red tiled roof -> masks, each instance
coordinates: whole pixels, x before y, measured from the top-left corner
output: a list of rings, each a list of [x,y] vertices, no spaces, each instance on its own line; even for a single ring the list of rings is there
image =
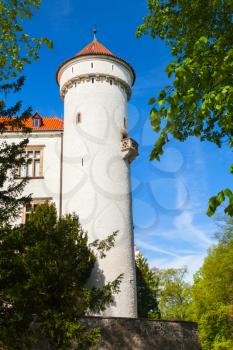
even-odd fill
[[[33,131],[50,131],[63,130],[64,126],[64,124],[63,120],[55,116],[50,116],[42,117],[37,113],[35,113],[32,117],[28,118],[24,123],[25,127],[29,128]],[[8,121],[12,120],[12,118],[2,117],[0,117],[0,123],[4,123],[5,125],[4,129],[7,131],[21,131],[18,127],[12,128],[12,126],[8,125]],[[33,126],[33,119],[36,118],[40,119],[40,126],[37,127]]]
[[[116,57],[114,54],[98,41],[95,39],[90,43],[83,49],[75,55],[75,57],[92,54],[95,55],[101,54],[102,55],[109,55],[115,57]]]
[[[109,56],[114,58],[122,62],[128,66],[131,70],[133,74],[133,83],[135,82],[135,78],[136,78],[135,72],[132,66],[127,62],[123,59],[119,57],[114,54],[96,39],[95,39],[90,43],[83,49],[75,55],[72,57],[68,59],[60,65],[57,71],[56,76],[57,83],[59,84],[58,79],[58,75],[61,68],[67,63],[77,57],[87,56],[92,55],[98,55]]]

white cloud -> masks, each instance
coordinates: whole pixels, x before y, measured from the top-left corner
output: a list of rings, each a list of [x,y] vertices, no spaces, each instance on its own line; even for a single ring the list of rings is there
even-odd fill
[[[182,213],[174,219],[174,225],[177,231],[185,233],[184,239],[186,237],[187,237],[189,242],[190,241],[196,241],[197,243],[201,243],[207,246],[208,246],[214,243],[214,241],[210,239],[208,234],[202,229],[193,224],[194,214],[190,211],[185,211]]]
[[[193,281],[193,276],[195,272],[197,272],[202,265],[206,254],[206,252],[201,253],[203,254],[193,255],[180,256],[176,258],[159,259],[153,259],[149,260],[149,264],[151,268],[156,267],[161,269],[174,268],[181,268],[187,266],[188,270],[187,276],[186,277],[186,281],[191,282]]]
[[[179,257],[178,256],[176,253],[166,250],[160,248],[156,246],[145,242],[140,240],[137,240],[137,246],[140,248],[138,249],[143,248],[147,250],[155,252],[160,253],[171,256],[175,257]]]

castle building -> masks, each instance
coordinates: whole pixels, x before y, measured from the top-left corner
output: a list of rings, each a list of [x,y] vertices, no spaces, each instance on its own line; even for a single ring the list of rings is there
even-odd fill
[[[23,209],[22,222],[26,221],[33,207],[44,202],[54,202],[60,215],[74,212],[78,214],[82,225],[88,232],[90,242],[97,239],[104,239],[114,232],[118,232],[115,245],[108,253],[106,258],[98,262],[92,277],[92,283],[99,287],[123,274],[120,293],[115,296],[115,303],[104,312],[103,316],[114,317],[137,317],[136,285],[132,215],[130,168],[130,164],[138,155],[137,143],[128,136],[128,116],[127,105],[131,95],[131,89],[135,80],[135,74],[133,69],[127,62],[113,54],[94,37],[94,40],[76,55],[68,59],[59,67],[56,77],[60,90],[60,95],[64,102],[64,121],[54,116],[42,117],[37,111],[26,123],[32,130],[29,136],[29,143],[24,155],[32,160],[28,165],[20,169],[20,177],[28,176],[30,179],[25,189],[26,194],[32,193],[32,203]],[[21,132],[9,130],[1,136],[8,142],[17,142],[25,137]]]

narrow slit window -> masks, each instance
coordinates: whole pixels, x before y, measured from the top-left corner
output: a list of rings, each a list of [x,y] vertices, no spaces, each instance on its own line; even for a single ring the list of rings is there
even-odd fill
[[[82,167],[84,165],[84,161],[82,157]]]
[[[127,121],[125,117],[124,120],[124,128],[127,128]]]
[[[112,85],[112,80],[110,80],[110,85]]]
[[[77,124],[81,123],[81,113],[78,113],[76,117],[76,124]]]
[[[91,68],[95,67],[94,66],[92,62],[91,64]]]
[[[112,65],[112,70],[114,70],[114,65]]]
[[[92,84],[94,84],[94,78],[92,78]]]
[[[74,70],[72,66],[72,74]]]

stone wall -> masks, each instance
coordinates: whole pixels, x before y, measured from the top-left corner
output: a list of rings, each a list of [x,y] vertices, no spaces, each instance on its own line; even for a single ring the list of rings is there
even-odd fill
[[[143,319],[113,318],[100,318],[91,317],[82,321],[89,327],[98,327],[101,329],[102,339],[98,347],[99,350],[177,350],[200,350],[198,338],[197,324],[190,322],[158,321]]]

